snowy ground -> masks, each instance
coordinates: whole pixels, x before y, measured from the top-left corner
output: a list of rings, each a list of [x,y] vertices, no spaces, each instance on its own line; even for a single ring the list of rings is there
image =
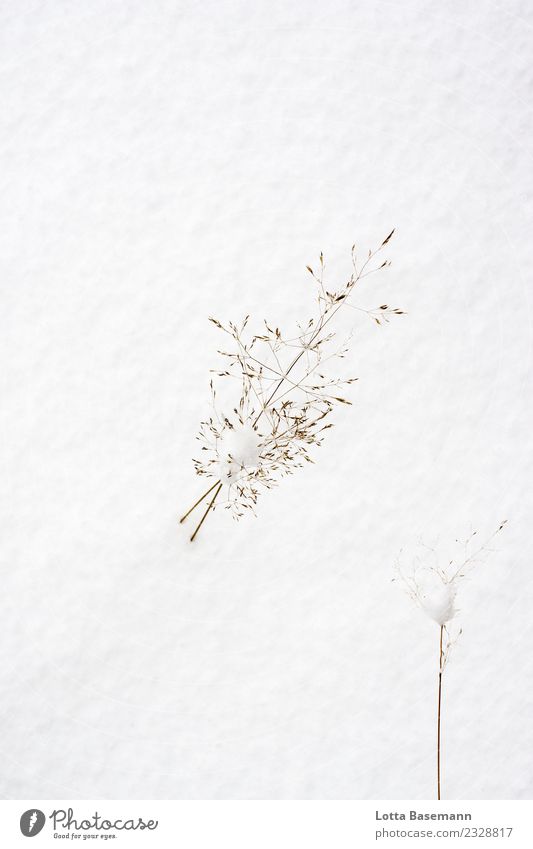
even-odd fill
[[[430,798],[434,795],[437,626],[414,609],[390,577],[398,550],[422,535],[429,543],[477,528],[484,535],[508,517],[497,551],[463,588],[459,606],[464,633],[445,675],[442,782],[445,798],[533,798],[532,515],[531,338],[530,297],[533,8],[526,2],[282,2],[49,2],[0,2],[1,127],[0,132],[2,527],[0,793],[4,798]],[[206,317],[268,319],[286,326],[314,311],[307,265],[323,250],[334,280],[349,274],[351,244],[373,247],[395,226],[390,269],[361,293],[363,306],[389,301],[410,313],[383,329],[360,321],[350,358],[359,380],[352,407],[341,410],[316,463],[261,500],[258,518],[235,523],[221,510],[192,547],[175,519],[202,490],[191,465],[198,422],[208,411],[208,382],[220,341]]]

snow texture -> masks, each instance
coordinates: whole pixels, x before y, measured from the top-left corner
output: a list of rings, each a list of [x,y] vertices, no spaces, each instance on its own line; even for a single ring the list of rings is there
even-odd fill
[[[532,798],[533,635],[531,357],[530,290],[533,6],[525,2],[318,0],[121,1],[5,0],[0,5],[1,130],[1,559],[0,794],[5,798],[405,799],[434,797],[438,625],[419,613],[391,579],[396,555],[404,544],[468,533],[471,526],[487,535],[507,517],[495,554],[461,586],[461,638],[446,669],[443,700],[443,798]],[[316,461],[261,498],[257,516],[237,522],[218,510],[192,546],[176,518],[204,491],[192,468],[198,423],[209,411],[209,369],[218,366],[219,333],[206,318],[269,320],[288,328],[313,314],[312,283],[305,269],[323,249],[331,279],[339,284],[350,272],[350,246],[376,247],[394,226],[389,269],[367,280],[359,295],[363,307],[387,302],[408,312],[384,328],[351,314],[356,331],[348,363],[357,377],[352,406],[340,409]]]

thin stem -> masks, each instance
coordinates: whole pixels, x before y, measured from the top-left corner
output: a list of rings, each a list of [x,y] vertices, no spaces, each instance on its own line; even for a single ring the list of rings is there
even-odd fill
[[[208,514],[213,507],[216,499],[222,487],[222,482],[219,482],[218,487],[200,521],[190,538],[190,541],[193,542],[200,529]]]
[[[220,482],[221,481],[217,480],[193,505],[180,519],[180,523],[183,523],[193,510],[201,503]]]
[[[441,624],[440,631],[439,667],[438,700],[437,740],[437,782],[438,800],[441,799],[440,762],[441,732],[441,707],[442,685],[442,677],[443,667],[442,663],[443,659],[443,636],[444,626]]]

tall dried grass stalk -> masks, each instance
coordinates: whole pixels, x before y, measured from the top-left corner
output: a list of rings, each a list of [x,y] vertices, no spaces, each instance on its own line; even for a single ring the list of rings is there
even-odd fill
[[[454,540],[460,547],[461,554],[442,563],[437,549],[420,543],[419,552],[413,559],[410,573],[406,573],[401,564],[402,551],[399,556],[395,567],[397,575],[409,596],[419,608],[439,625],[438,697],[437,704],[437,800],[441,800],[441,764],[443,675],[453,647],[463,632],[461,627],[453,634],[450,622],[458,615],[455,604],[458,585],[471,571],[476,565],[483,562],[492,551],[489,544],[503,529],[508,520],[503,520],[495,531],[484,543],[472,550],[473,543],[477,537],[477,531],[473,531],[464,541]]]
[[[193,460],[196,473],[214,481],[181,518],[182,523],[214,491],[206,509],[190,538],[194,540],[210,512],[217,506],[226,506],[237,520],[249,509],[253,512],[261,489],[270,489],[285,475],[291,474],[306,462],[314,462],[309,449],[321,446],[325,430],[333,426],[327,419],[337,404],[351,404],[341,390],[358,379],[332,376],[325,368],[329,362],[344,358],[348,348],[346,341],[338,345],[331,323],[341,309],[349,307],[367,315],[378,327],[388,322],[391,316],[402,315],[403,311],[385,304],[369,309],[351,303],[353,291],[365,278],[390,265],[389,260],[375,261],[393,235],[393,230],[374,251],[369,251],[364,261],[359,262],[354,245],[351,252],[352,273],[344,284],[332,291],[326,282],[324,256],[320,253],[318,269],[306,268],[317,288],[318,314],[302,325],[298,323],[296,336],[286,337],[279,328],[264,321],[262,331],[251,334],[247,331],[249,316],[239,325],[229,321],[226,325],[214,317],[209,319],[231,342],[229,350],[218,350],[225,363],[221,368],[212,370],[218,378],[239,383],[237,403],[230,401],[230,411],[219,410],[214,382],[211,378],[212,414],[199,426],[200,457]],[[224,488],[226,499],[220,497]]]

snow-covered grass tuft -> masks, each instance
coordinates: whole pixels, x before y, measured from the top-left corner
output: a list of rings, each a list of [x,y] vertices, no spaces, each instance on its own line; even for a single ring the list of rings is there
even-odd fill
[[[254,512],[260,492],[278,484],[280,479],[313,460],[314,452],[322,443],[326,431],[331,428],[330,415],[339,404],[351,404],[344,390],[358,379],[329,373],[330,365],[343,358],[348,351],[348,342],[337,342],[332,321],[339,311],[348,307],[356,310],[380,327],[404,312],[385,303],[369,308],[353,304],[353,291],[365,278],[391,265],[388,260],[376,259],[393,235],[393,230],[374,251],[370,251],[359,261],[354,245],[351,252],[352,274],[340,286],[326,279],[326,266],[321,252],[316,270],[307,265],[317,297],[317,314],[296,327],[292,334],[283,333],[278,325],[264,320],[254,333],[249,330],[249,315],[239,324],[209,319],[228,339],[227,350],[218,351],[223,361],[213,374],[231,386],[229,409],[220,409],[213,378],[211,382],[212,412],[209,418],[201,423],[199,432],[200,454],[193,461],[197,474],[215,481],[181,518],[181,523],[206,499],[211,498],[190,540],[195,538],[207,516],[216,506],[224,506],[239,520],[247,510]]]

